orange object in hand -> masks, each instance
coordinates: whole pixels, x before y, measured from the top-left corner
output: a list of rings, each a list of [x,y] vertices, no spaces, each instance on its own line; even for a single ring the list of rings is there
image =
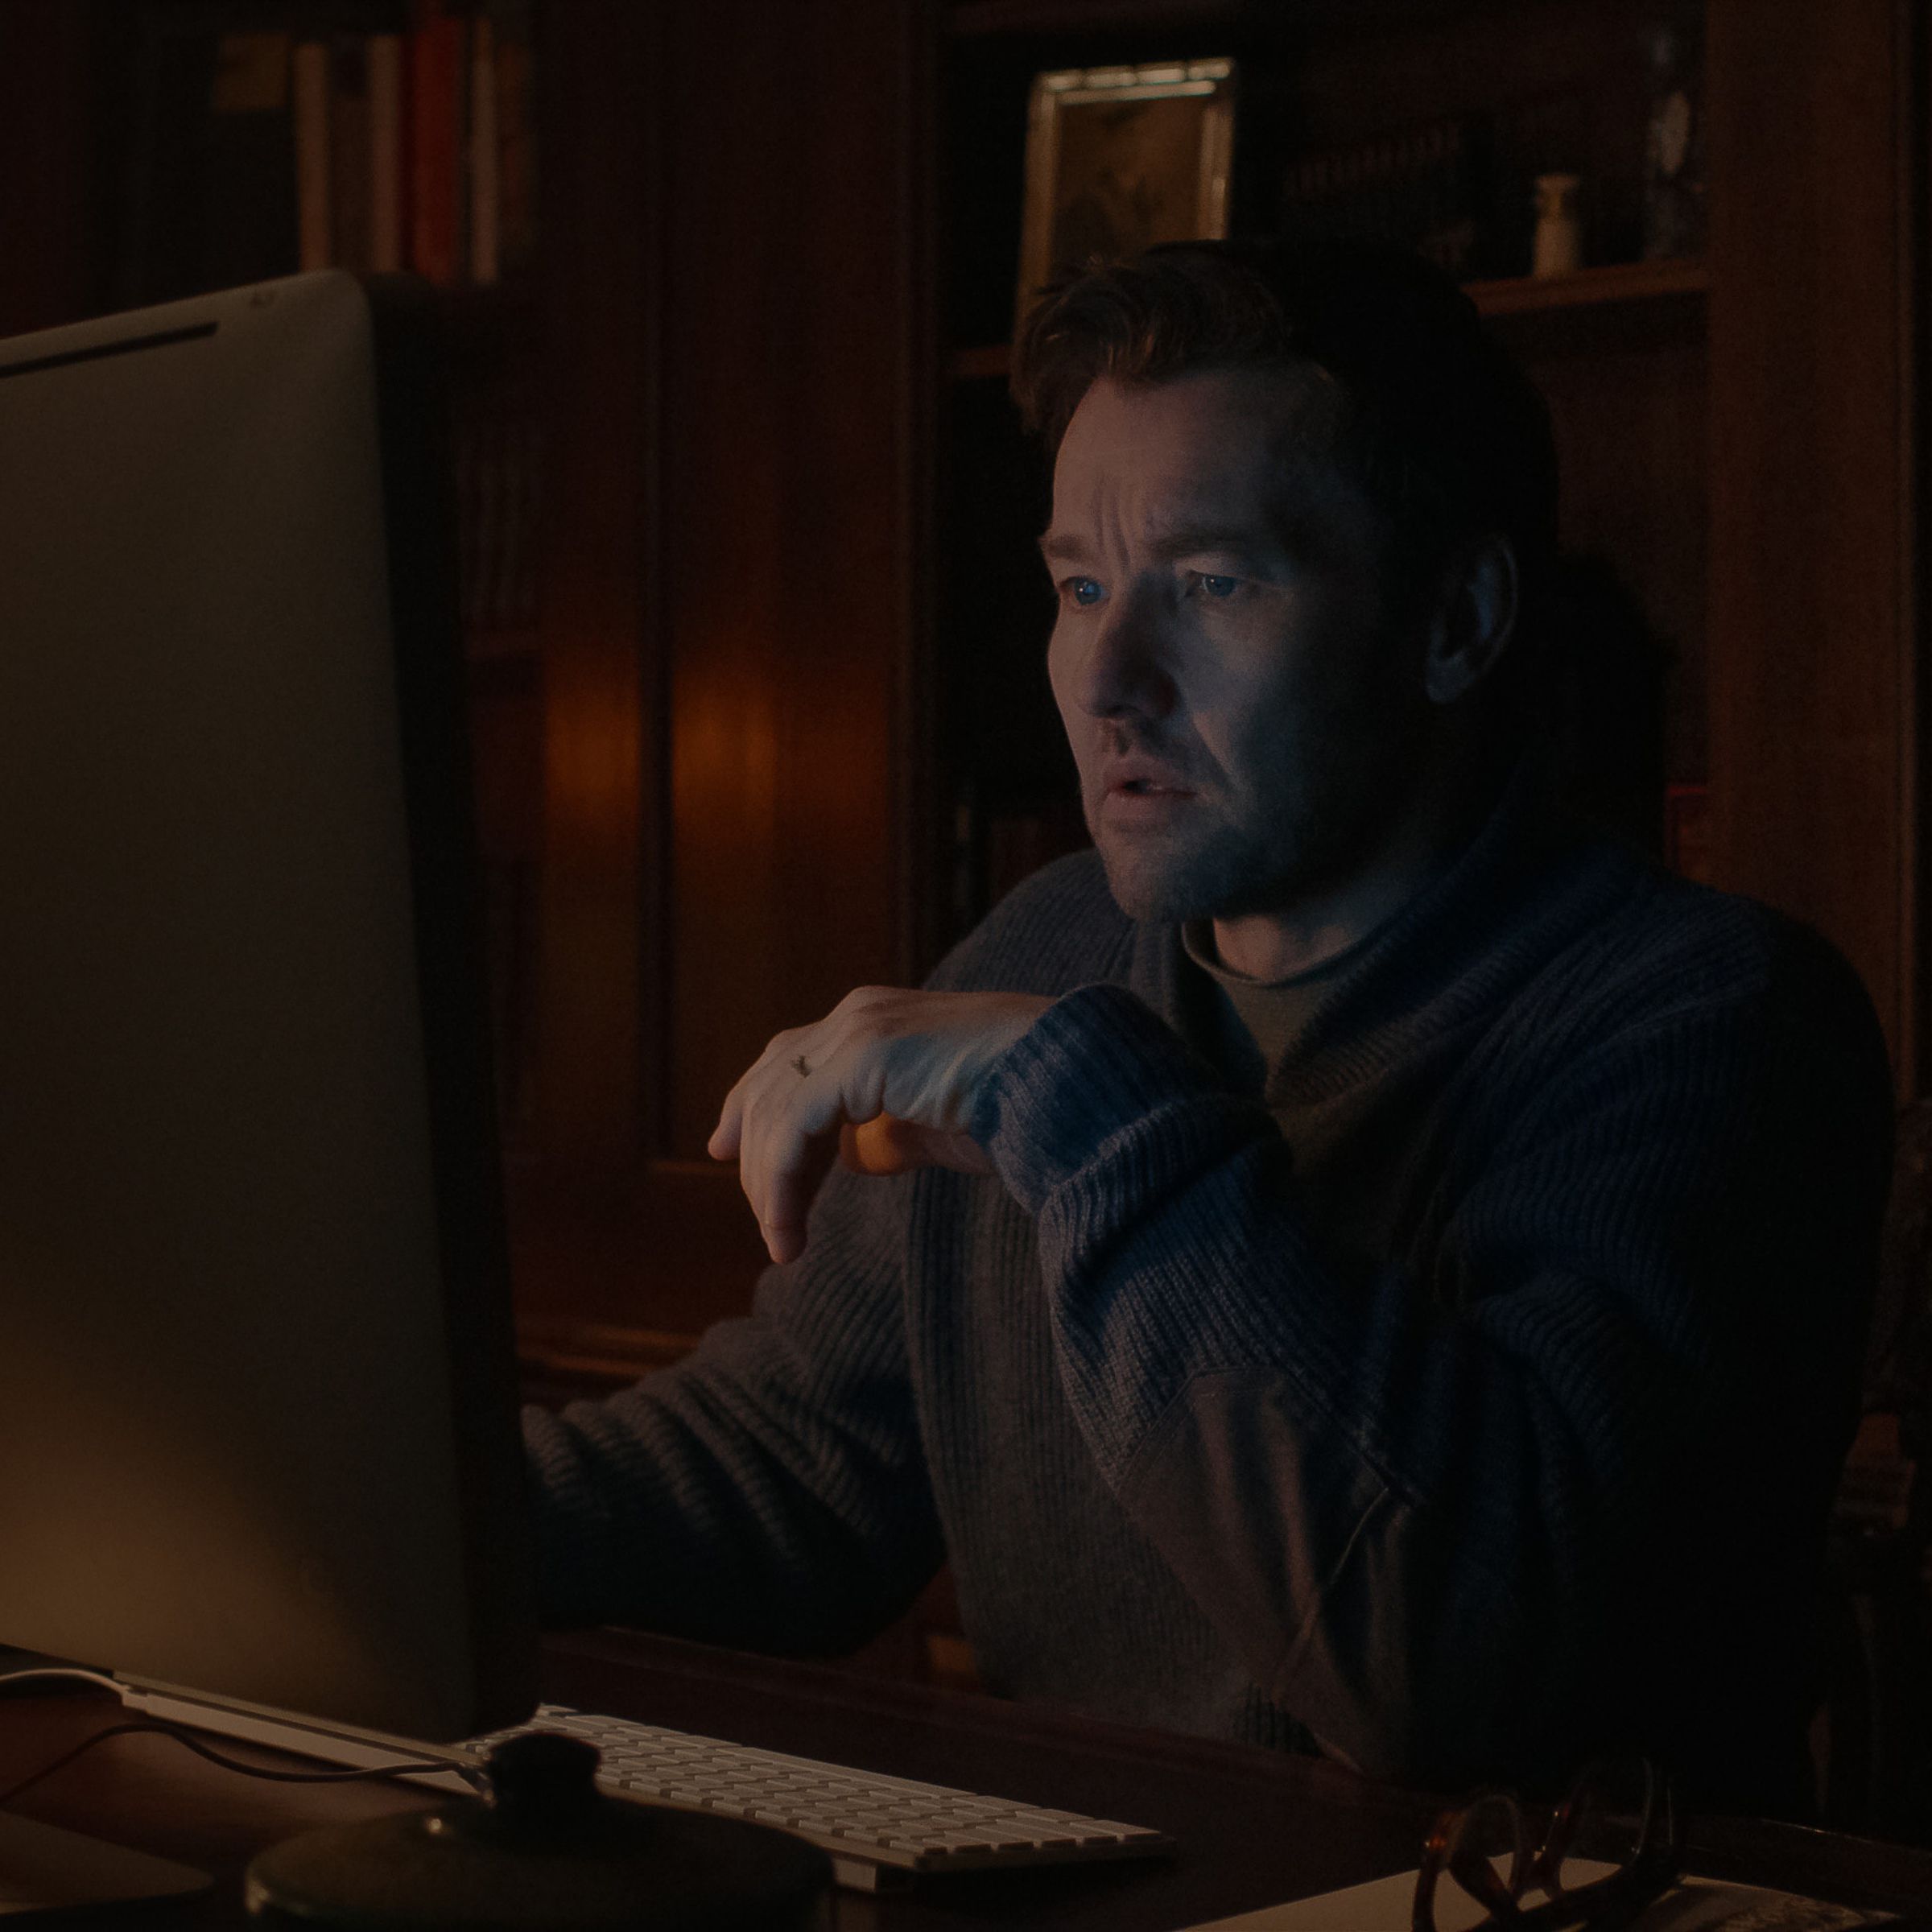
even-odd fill
[[[968,1133],[930,1129],[884,1113],[863,1124],[842,1125],[840,1133],[840,1158],[844,1166],[858,1174],[876,1176],[892,1175],[930,1166],[940,1166],[965,1172],[990,1173],[992,1164]]]

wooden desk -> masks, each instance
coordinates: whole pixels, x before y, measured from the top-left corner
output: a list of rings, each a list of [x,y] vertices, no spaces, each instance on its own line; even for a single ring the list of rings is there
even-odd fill
[[[957,1692],[918,1689],[817,1666],[778,1662],[609,1632],[547,1645],[546,1695],[554,1699],[751,1743],[1161,1827],[1179,1842],[1171,1861],[925,1880],[909,1894],[838,1897],[840,1932],[915,1932],[989,1924],[1159,1932],[1410,1867],[1436,1800],[1361,1781],[1335,1767],[1240,1747],[1133,1730]],[[136,1736],[112,1740],[16,1801],[19,1812],[204,1867],[220,1881],[212,1897],[111,1922],[171,1929],[241,1926],[240,1873],[256,1850],[298,1830],[440,1802],[402,1786],[277,1786],[221,1773],[159,1736]],[[1787,1827],[1712,1819],[1693,1827],[1694,1869],[1912,1911],[1916,1926],[1932,1932],[1932,1854]],[[118,1717],[105,1695],[0,1697],[0,1787]]]

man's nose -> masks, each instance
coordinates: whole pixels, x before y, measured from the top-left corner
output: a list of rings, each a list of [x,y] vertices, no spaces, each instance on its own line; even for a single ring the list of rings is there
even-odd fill
[[[1177,696],[1167,659],[1166,629],[1157,600],[1143,591],[1131,591],[1116,597],[1096,613],[1083,638],[1072,696],[1081,709],[1096,718],[1134,715],[1158,717],[1172,709]]]

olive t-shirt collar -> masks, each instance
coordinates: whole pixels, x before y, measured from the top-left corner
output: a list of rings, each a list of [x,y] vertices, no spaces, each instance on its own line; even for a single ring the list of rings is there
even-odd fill
[[[1219,993],[1213,1003],[1214,1038],[1204,1043],[1225,1071],[1242,1084],[1259,1091],[1269,1071],[1278,1065],[1327,991],[1380,933],[1385,921],[1313,966],[1270,980],[1257,978],[1228,966],[1220,956],[1211,920],[1189,921],[1180,927],[1180,943],[1187,959],[1216,983]]]

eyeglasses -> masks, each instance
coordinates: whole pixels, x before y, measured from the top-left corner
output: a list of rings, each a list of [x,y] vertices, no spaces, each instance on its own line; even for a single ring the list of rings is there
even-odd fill
[[[1471,1932],[1492,1926],[1507,1932],[1549,1932],[1587,1925],[1599,1932],[1629,1923],[1667,1889],[1678,1872],[1680,1844],[1668,1781],[1646,1761],[1602,1761],[1585,1769],[1538,1843],[1534,1843],[1523,1804],[1509,1791],[1488,1790],[1439,1817],[1430,1831],[1418,1876],[1412,1916],[1413,1932]]]

